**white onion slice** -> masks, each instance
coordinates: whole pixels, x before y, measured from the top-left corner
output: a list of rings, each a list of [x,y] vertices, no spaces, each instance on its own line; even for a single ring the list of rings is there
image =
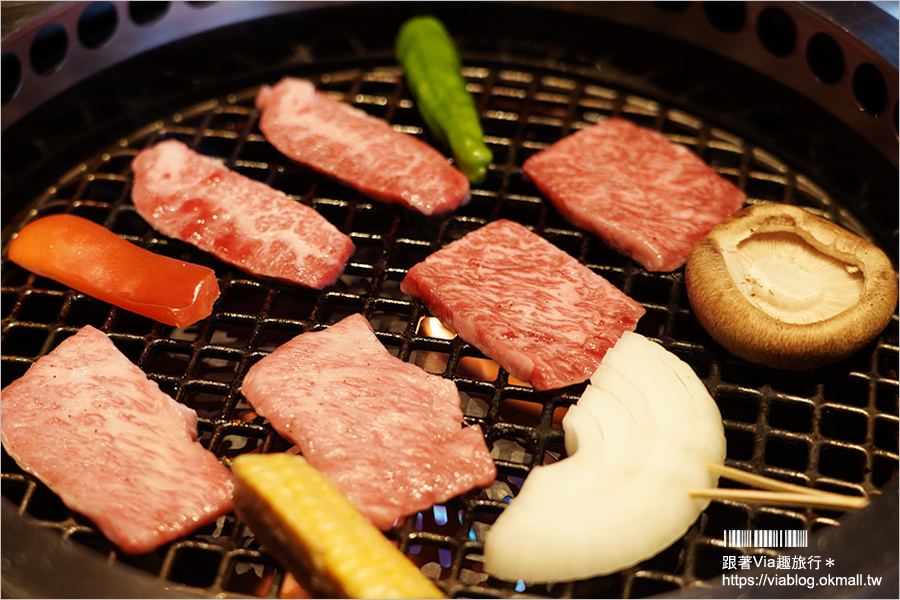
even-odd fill
[[[551,465],[537,467],[529,474],[521,490],[488,531],[484,547],[484,571],[501,579],[540,583],[575,580],[615,573],[653,556],[681,538],[710,502],[689,497],[689,489],[716,488],[718,478],[707,470],[706,463],[723,464],[726,450],[722,420],[718,408],[701,381],[688,365],[656,343],[628,331],[607,354],[578,403],[570,408],[563,422],[568,458]]]

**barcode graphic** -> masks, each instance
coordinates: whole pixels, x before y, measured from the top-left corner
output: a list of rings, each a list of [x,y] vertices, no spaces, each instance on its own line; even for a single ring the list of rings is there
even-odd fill
[[[724,535],[725,547],[766,547],[771,548],[794,547],[807,547],[808,535],[807,530],[725,530]]]

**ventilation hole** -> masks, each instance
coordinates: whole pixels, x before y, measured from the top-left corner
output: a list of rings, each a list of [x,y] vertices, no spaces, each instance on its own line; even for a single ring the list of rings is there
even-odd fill
[[[63,61],[68,49],[68,38],[66,32],[59,24],[49,24],[42,28],[31,42],[30,57],[32,69],[39,74],[47,74],[55,70]]]
[[[674,1],[657,1],[653,3],[660,9],[667,13],[674,14],[678,14],[684,12],[690,6],[690,2]]]
[[[175,582],[202,588],[212,586],[223,558],[220,553],[201,548],[185,547],[178,550],[172,563],[167,577]]]
[[[2,55],[2,63],[0,63],[0,77],[2,80],[2,104],[9,102],[19,89],[21,85],[22,77],[22,71],[21,64],[17,56],[11,52],[4,52]]]
[[[79,39],[83,46],[93,49],[98,48],[107,42],[115,32],[118,24],[118,18],[115,8],[109,1],[97,1],[88,5],[80,15],[78,23],[78,33]]]
[[[768,7],[760,13],[757,23],[757,34],[763,46],[772,54],[778,56],[787,56],[793,51],[796,43],[796,27],[790,16],[782,9],[775,7]]]
[[[807,61],[810,69],[819,80],[827,84],[833,84],[840,80],[844,71],[844,56],[839,44],[829,35],[822,33],[818,33],[811,38],[806,48]]]
[[[819,471],[822,475],[839,478],[851,482],[862,482],[866,472],[866,454],[856,449],[827,444],[820,449]]]
[[[743,2],[706,2],[703,6],[703,11],[711,25],[718,30],[727,33],[733,33],[738,31],[746,24],[746,8]]]
[[[798,471],[805,471],[809,460],[809,450],[806,444],[800,441],[788,438],[771,437],[766,441],[765,452],[765,463],[772,466],[777,466]]]
[[[169,6],[169,2],[157,1],[144,1],[136,2],[134,1],[129,3],[129,14],[131,19],[138,25],[147,25],[162,18],[167,11]]]
[[[884,79],[876,67],[868,63],[862,63],[855,71],[853,75],[852,87],[855,98],[861,109],[873,116],[877,116],[885,110],[887,99],[887,87]]]

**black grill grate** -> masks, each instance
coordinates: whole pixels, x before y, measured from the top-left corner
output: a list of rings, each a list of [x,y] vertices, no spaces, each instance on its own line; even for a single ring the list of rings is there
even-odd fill
[[[459,366],[462,358],[482,355],[460,340],[443,340],[419,334],[418,323],[427,313],[422,304],[400,293],[399,284],[408,268],[445,244],[497,218],[522,222],[599,273],[647,307],[636,331],[657,340],[690,364],[705,382],[722,410],[728,442],[728,463],[782,479],[851,494],[873,493],[897,472],[898,324],[896,315],[880,339],[854,357],[826,369],[788,374],[739,361],[716,347],[694,319],[685,293],[682,273],[649,274],[593,237],[570,226],[521,175],[524,159],[574,130],[615,114],[661,131],[688,147],[747,192],[750,202],[779,201],[802,205],[863,235],[869,234],[814,183],[770,153],[677,108],[575,75],[487,62],[466,70],[496,161],[485,184],[473,188],[471,203],[447,217],[427,218],[370,202],[363,196],[285,159],[266,142],[256,125],[253,88],[191,107],[134,133],[59,179],[32,207],[31,217],[69,211],[103,224],[129,240],[160,253],[214,267],[223,292],[212,316],[190,328],[172,328],[115,308],[28,273],[4,259],[2,279],[3,340],[2,375],[4,385],[23,374],[34,361],[86,323],[105,330],[121,350],[174,398],[199,412],[202,443],[225,460],[247,451],[287,451],[289,445],[254,414],[239,392],[242,377],[254,362],[296,334],[325,327],[354,312],[363,312],[392,353],[456,380],[468,422],[481,424],[499,468],[498,481],[486,492],[472,492],[410,519],[388,535],[452,596],[507,597],[521,593],[541,597],[640,597],[679,589],[723,573],[723,558],[741,551],[723,547],[723,529],[817,529],[838,523],[836,513],[751,506],[733,502],[715,502],[681,541],[647,562],[616,575],[570,584],[529,587],[490,579],[481,571],[480,550],[485,532],[532,467],[564,455],[559,417],[579,396],[580,389],[543,393],[509,383],[503,371],[494,381],[475,378]],[[176,138],[248,176],[271,185],[312,206],[353,239],[358,248],[339,283],[322,293],[249,276],[185,244],[158,236],[135,213],[129,199],[130,161],[137,152],[163,138]],[[111,557],[169,581],[216,595],[278,596],[285,584],[284,573],[233,515],[147,555],[132,557],[119,553],[85,519],[69,511],[47,488],[23,472],[3,453],[2,495],[40,523]],[[370,68],[313,73],[318,87],[395,124],[399,130],[427,137],[398,70],[387,61]]]

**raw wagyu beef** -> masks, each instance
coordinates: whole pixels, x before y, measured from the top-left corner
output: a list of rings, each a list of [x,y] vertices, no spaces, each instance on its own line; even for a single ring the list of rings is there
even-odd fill
[[[577,226],[595,233],[611,247],[632,258],[650,271],[673,271],[683,265],[692,247],[716,225],[739,209],[745,201],[745,194],[718,174],[684,146],[669,141],[661,133],[641,127],[621,118],[612,118],[566,137],[524,161],[523,170],[565,218]]]
[[[69,508],[90,518],[105,536],[127,553],[143,553],[182,536],[232,510],[232,484],[228,469],[197,441],[197,413],[173,400],[121,353],[104,333],[87,325],[52,351],[35,362],[24,375],[2,390],[0,430],[4,449],[25,471],[34,475],[56,493]]]
[[[376,337],[367,319],[356,313],[322,331],[304,333],[282,345],[247,371],[241,390],[249,402],[284,437],[299,446],[305,458],[324,475],[380,529],[389,529],[398,518],[426,509],[476,487],[488,486],[496,478],[496,467],[488,451],[479,426],[463,427],[459,393],[452,381],[428,373],[391,355]]]
[[[228,263],[254,274],[276,278],[319,289],[331,284],[339,277],[354,249],[353,242],[313,209],[292,199],[282,192],[230,170],[215,160],[192,151],[181,142],[169,139],[143,151],[133,159],[134,181],[132,197],[136,210],[153,228],[170,237],[190,243]]]
[[[263,86],[256,99],[257,107],[262,111],[259,126],[268,141],[286,156],[315,170],[336,178],[377,200],[388,203],[397,203],[426,215],[437,214],[453,210],[469,197],[469,182],[461,172],[451,166],[445,156],[432,147],[410,135],[394,130],[389,123],[316,90],[310,81],[286,77],[274,86]]]
[[[517,378],[529,382],[538,390],[555,389],[587,380],[596,369],[605,354],[626,330],[633,330],[645,309],[610,283],[549,242],[512,221],[501,220],[489,224],[448,245],[412,267],[400,285],[402,291],[423,300],[434,316]]]

